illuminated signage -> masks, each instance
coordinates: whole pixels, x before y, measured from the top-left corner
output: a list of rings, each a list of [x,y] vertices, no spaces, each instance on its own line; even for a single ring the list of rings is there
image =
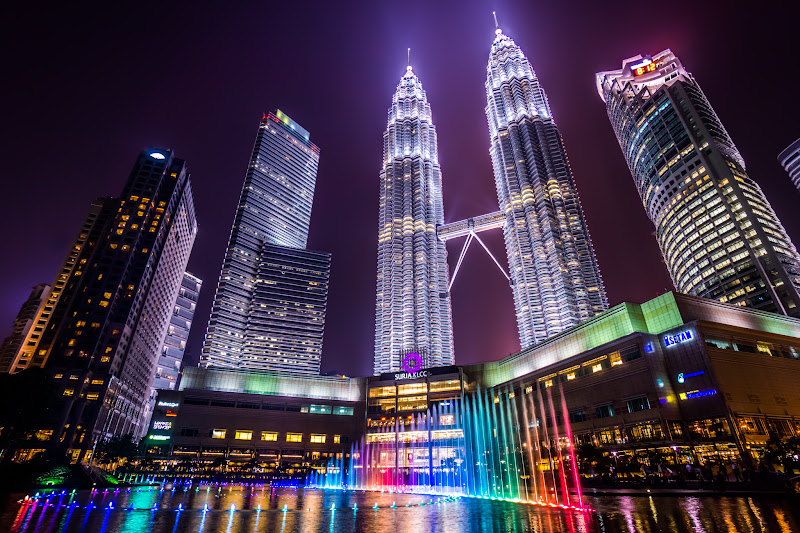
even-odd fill
[[[157,405],[160,407],[178,407],[180,403],[176,402],[159,401]]]
[[[399,373],[394,373],[394,380],[399,381],[397,380],[402,380],[422,378],[428,376],[428,371],[418,371],[420,372],[409,373],[411,372]]]
[[[705,374],[705,371],[695,371],[697,372],[687,373],[679,373],[677,379],[678,383],[684,383],[685,379]]]
[[[411,353],[405,354],[402,361],[402,366],[406,373],[410,373],[412,374],[417,373],[421,370],[422,366],[422,358],[418,353],[412,352]]]
[[[688,392],[684,393],[680,393],[680,397],[682,400],[715,395],[718,393],[715,389],[709,389],[707,390],[695,390]]]
[[[634,76],[641,76],[641,75],[656,71],[656,64],[652,62],[652,60],[645,58],[639,63],[635,64],[631,66],[631,70]]]
[[[155,421],[153,424],[153,429],[156,430],[170,430],[172,426],[172,422],[170,421]]]
[[[150,434],[149,439],[159,441],[165,441],[170,439],[170,436],[162,435],[151,435]]]
[[[663,337],[665,345],[668,347],[676,344],[685,342],[693,340],[693,336],[691,330],[687,330],[680,333],[673,335],[666,335]]]
[[[654,352],[654,348],[652,344],[653,343],[647,343],[644,345],[644,349],[645,353],[652,353]]]

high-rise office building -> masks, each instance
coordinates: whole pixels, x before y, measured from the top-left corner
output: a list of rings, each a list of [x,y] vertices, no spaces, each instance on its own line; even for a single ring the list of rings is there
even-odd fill
[[[177,158],[168,150],[146,150],[139,155],[120,197],[104,199],[95,203],[53,286],[59,289],[55,304],[44,306],[50,314],[34,324],[39,334],[33,354],[33,364],[42,365],[57,380],[60,403],[54,410],[54,418],[43,423],[41,435],[49,436],[48,446],[69,450],[75,459],[96,443],[113,435],[132,434],[139,438],[146,430],[147,406],[158,360],[197,230],[192,193],[185,162]]]
[[[389,108],[387,129],[384,134],[383,164],[380,176],[377,285],[374,368],[375,374],[400,370],[408,353],[417,353],[413,366],[438,366],[454,364],[450,295],[448,289],[449,278],[445,245],[437,238],[436,227],[444,222],[441,173],[438,158],[436,129],[432,122],[431,109],[420,81],[410,66],[400,81]]]
[[[309,133],[279,110],[262,117],[233,225],[211,313],[201,360],[203,367],[319,373],[319,367],[330,261],[330,255],[305,251],[320,151],[309,139]],[[302,279],[307,284],[304,291],[298,285]],[[289,339],[294,335],[300,335],[295,342]],[[302,266],[304,259],[309,261],[307,266]]]
[[[533,69],[519,46],[498,28],[488,60],[486,86],[487,104],[486,111],[491,141],[490,148],[500,209],[505,215],[504,233],[521,346],[526,348],[604,311],[608,305],[604,287],[584,216],[561,136],[551,112],[547,97]]]
[[[784,314],[800,316],[800,256],[760,188],[747,174],[744,161],[697,82],[669,49],[653,56],[637,56],[624,60],[621,69],[596,74],[596,83],[648,216],[656,227],[656,237],[676,289],[685,293]]]
[[[50,286],[44,282],[34,286],[28,298],[21,307],[14,321],[11,334],[5,339],[0,347],[0,372],[11,372],[18,357],[21,354],[24,342],[32,342],[26,339],[33,328],[34,322],[40,311],[45,307]]]
[[[794,185],[800,190],[800,140],[799,138],[778,155],[778,161],[784,168],[789,175]]]
[[[320,367],[331,259],[330,254],[294,248],[264,244],[259,255],[258,275],[255,281],[241,359],[241,365],[252,370],[266,370],[318,374]]]
[[[200,290],[202,286],[202,280],[188,272],[185,272],[175,301],[166,336],[163,343],[157,365],[152,389],[158,389],[175,390],[178,380],[187,342],[192,325]]]

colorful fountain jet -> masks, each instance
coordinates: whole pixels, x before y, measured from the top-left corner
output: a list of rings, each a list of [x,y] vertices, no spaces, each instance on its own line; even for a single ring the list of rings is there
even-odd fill
[[[514,501],[574,509],[584,509],[567,408],[562,393],[554,398],[553,387],[542,381],[537,388],[514,389],[510,386],[473,391],[456,400],[440,403],[423,412],[403,418],[395,416],[351,446],[350,452],[331,459],[326,467],[310,475],[306,483],[312,487],[345,490],[367,490],[467,496]]]

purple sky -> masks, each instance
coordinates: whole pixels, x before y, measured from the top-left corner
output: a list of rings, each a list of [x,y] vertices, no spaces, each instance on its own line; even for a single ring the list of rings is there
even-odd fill
[[[262,112],[280,108],[308,130],[322,151],[308,247],[334,254],[322,368],[354,375],[368,375],[372,368],[379,170],[388,108],[411,46],[413,66],[428,94],[438,135],[447,222],[497,210],[485,113],[485,69],[494,29],[491,14],[496,9],[502,28],[522,47],[541,80],[564,138],[611,304],[644,301],[672,288],[657,245],[593,82],[596,71],[619,68],[624,57],[671,48],[698,80],[743,155],[752,178],[759,182],[795,242],[800,242],[799,195],[775,159],[777,154],[800,135],[796,25],[799,7],[769,3],[675,1],[651,5],[626,2],[438,1],[370,1],[352,2],[225,2],[209,8],[207,2],[98,2],[16,5],[4,17],[3,32],[2,208],[0,222],[4,259],[0,264],[0,331],[4,335],[33,284],[52,281],[93,197],[119,194],[139,150],[149,146],[173,148],[191,170],[200,229],[189,269],[206,281],[187,353],[187,364],[196,363],[244,175]],[[510,288],[486,254],[474,246],[454,285],[452,297],[457,364],[498,359],[519,349]],[[503,239],[498,231],[485,235],[488,245],[505,261]],[[451,269],[463,242],[449,244]]]

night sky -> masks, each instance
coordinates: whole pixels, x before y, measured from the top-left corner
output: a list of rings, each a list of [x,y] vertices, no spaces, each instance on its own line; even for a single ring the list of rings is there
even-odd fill
[[[148,147],[170,148],[189,163],[200,230],[188,269],[205,280],[185,363],[196,364],[245,172],[262,113],[280,108],[309,131],[321,154],[308,248],[333,253],[322,370],[357,375],[372,374],[379,174],[388,106],[406,64],[406,48],[412,47],[412,65],[427,92],[438,133],[446,222],[497,210],[484,106],[486,65],[494,31],[491,12],[496,9],[502,29],[520,45],[540,78],[563,136],[611,304],[645,301],[672,288],[656,242],[593,81],[595,72],[620,68],[623,58],[671,48],[699,82],[795,243],[800,243],[799,196],[775,157],[800,135],[797,21],[800,14],[796,2],[674,1],[660,3],[543,1],[371,1],[355,2],[119,2],[17,3],[2,18],[2,184],[0,288],[0,332],[4,336],[33,284],[52,281],[93,197],[119,194],[139,150]],[[472,246],[452,291],[456,360],[460,364],[499,359],[519,349],[511,290],[485,252]],[[502,235],[498,230],[480,235],[505,263]],[[452,271],[463,240],[448,243]]]

